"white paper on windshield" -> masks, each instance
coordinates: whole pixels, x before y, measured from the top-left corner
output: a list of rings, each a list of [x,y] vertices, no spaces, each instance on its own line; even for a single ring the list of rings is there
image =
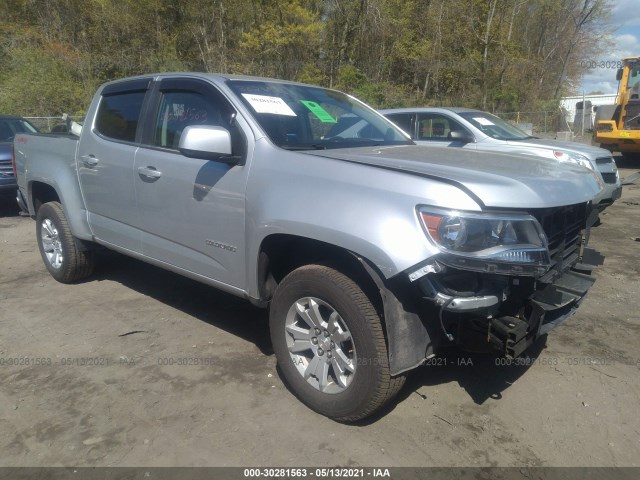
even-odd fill
[[[290,116],[297,116],[295,112],[286,104],[282,98],[278,97],[242,93],[243,97],[247,100],[257,113],[265,113]]]
[[[487,119],[483,117],[474,117],[473,120],[474,120],[482,125],[487,126],[495,125],[494,123]]]

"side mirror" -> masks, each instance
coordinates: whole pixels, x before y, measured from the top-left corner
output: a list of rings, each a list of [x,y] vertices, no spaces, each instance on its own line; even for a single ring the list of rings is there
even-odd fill
[[[223,127],[194,125],[195,126],[187,126],[183,131],[180,138],[178,149],[182,154],[188,157],[211,160],[232,164],[239,164],[242,158],[233,156],[232,157],[231,135],[229,131]]]
[[[619,81],[622,79],[623,71],[623,69],[621,68],[617,70],[616,76],[616,80]]]
[[[466,132],[456,131],[451,131],[449,135],[450,140],[458,141],[462,143],[475,143],[475,138],[467,133]]]

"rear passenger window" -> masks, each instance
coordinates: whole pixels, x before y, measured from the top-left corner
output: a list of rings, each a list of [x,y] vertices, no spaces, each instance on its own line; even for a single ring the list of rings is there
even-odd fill
[[[146,91],[137,91],[135,92],[125,92],[103,96],[96,117],[96,130],[101,134],[112,139],[130,142],[134,142],[139,119],[142,106]]]

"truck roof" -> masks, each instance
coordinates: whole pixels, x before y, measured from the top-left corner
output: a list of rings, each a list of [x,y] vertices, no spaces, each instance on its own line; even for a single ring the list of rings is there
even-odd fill
[[[410,108],[404,108],[384,109],[378,110],[381,112],[386,114],[389,113],[397,113],[404,112],[402,113],[413,112],[435,112],[444,110],[449,111],[456,113],[467,112],[482,112],[479,110],[470,108],[458,107],[414,107]]]
[[[155,79],[177,77],[190,77],[225,81],[226,80],[268,81],[273,83],[292,84],[299,85],[316,86],[312,85],[293,81],[265,77],[242,75],[217,73],[195,72],[163,72],[161,73],[153,73],[135,76],[127,77],[106,82],[102,85],[110,85],[132,80],[152,78]]]

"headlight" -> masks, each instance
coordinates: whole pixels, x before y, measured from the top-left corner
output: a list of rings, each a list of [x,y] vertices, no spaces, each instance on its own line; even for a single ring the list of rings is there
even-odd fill
[[[481,214],[440,210],[423,207],[418,210],[421,220],[429,238],[442,252],[441,259],[443,263],[462,268],[499,273],[540,274],[546,271],[550,263],[546,237],[538,221],[530,215]]]
[[[562,162],[570,163],[574,163],[582,166],[589,169],[594,170],[594,167],[590,160],[585,156],[580,154],[566,152],[554,150],[553,155],[554,153],[555,158]]]

